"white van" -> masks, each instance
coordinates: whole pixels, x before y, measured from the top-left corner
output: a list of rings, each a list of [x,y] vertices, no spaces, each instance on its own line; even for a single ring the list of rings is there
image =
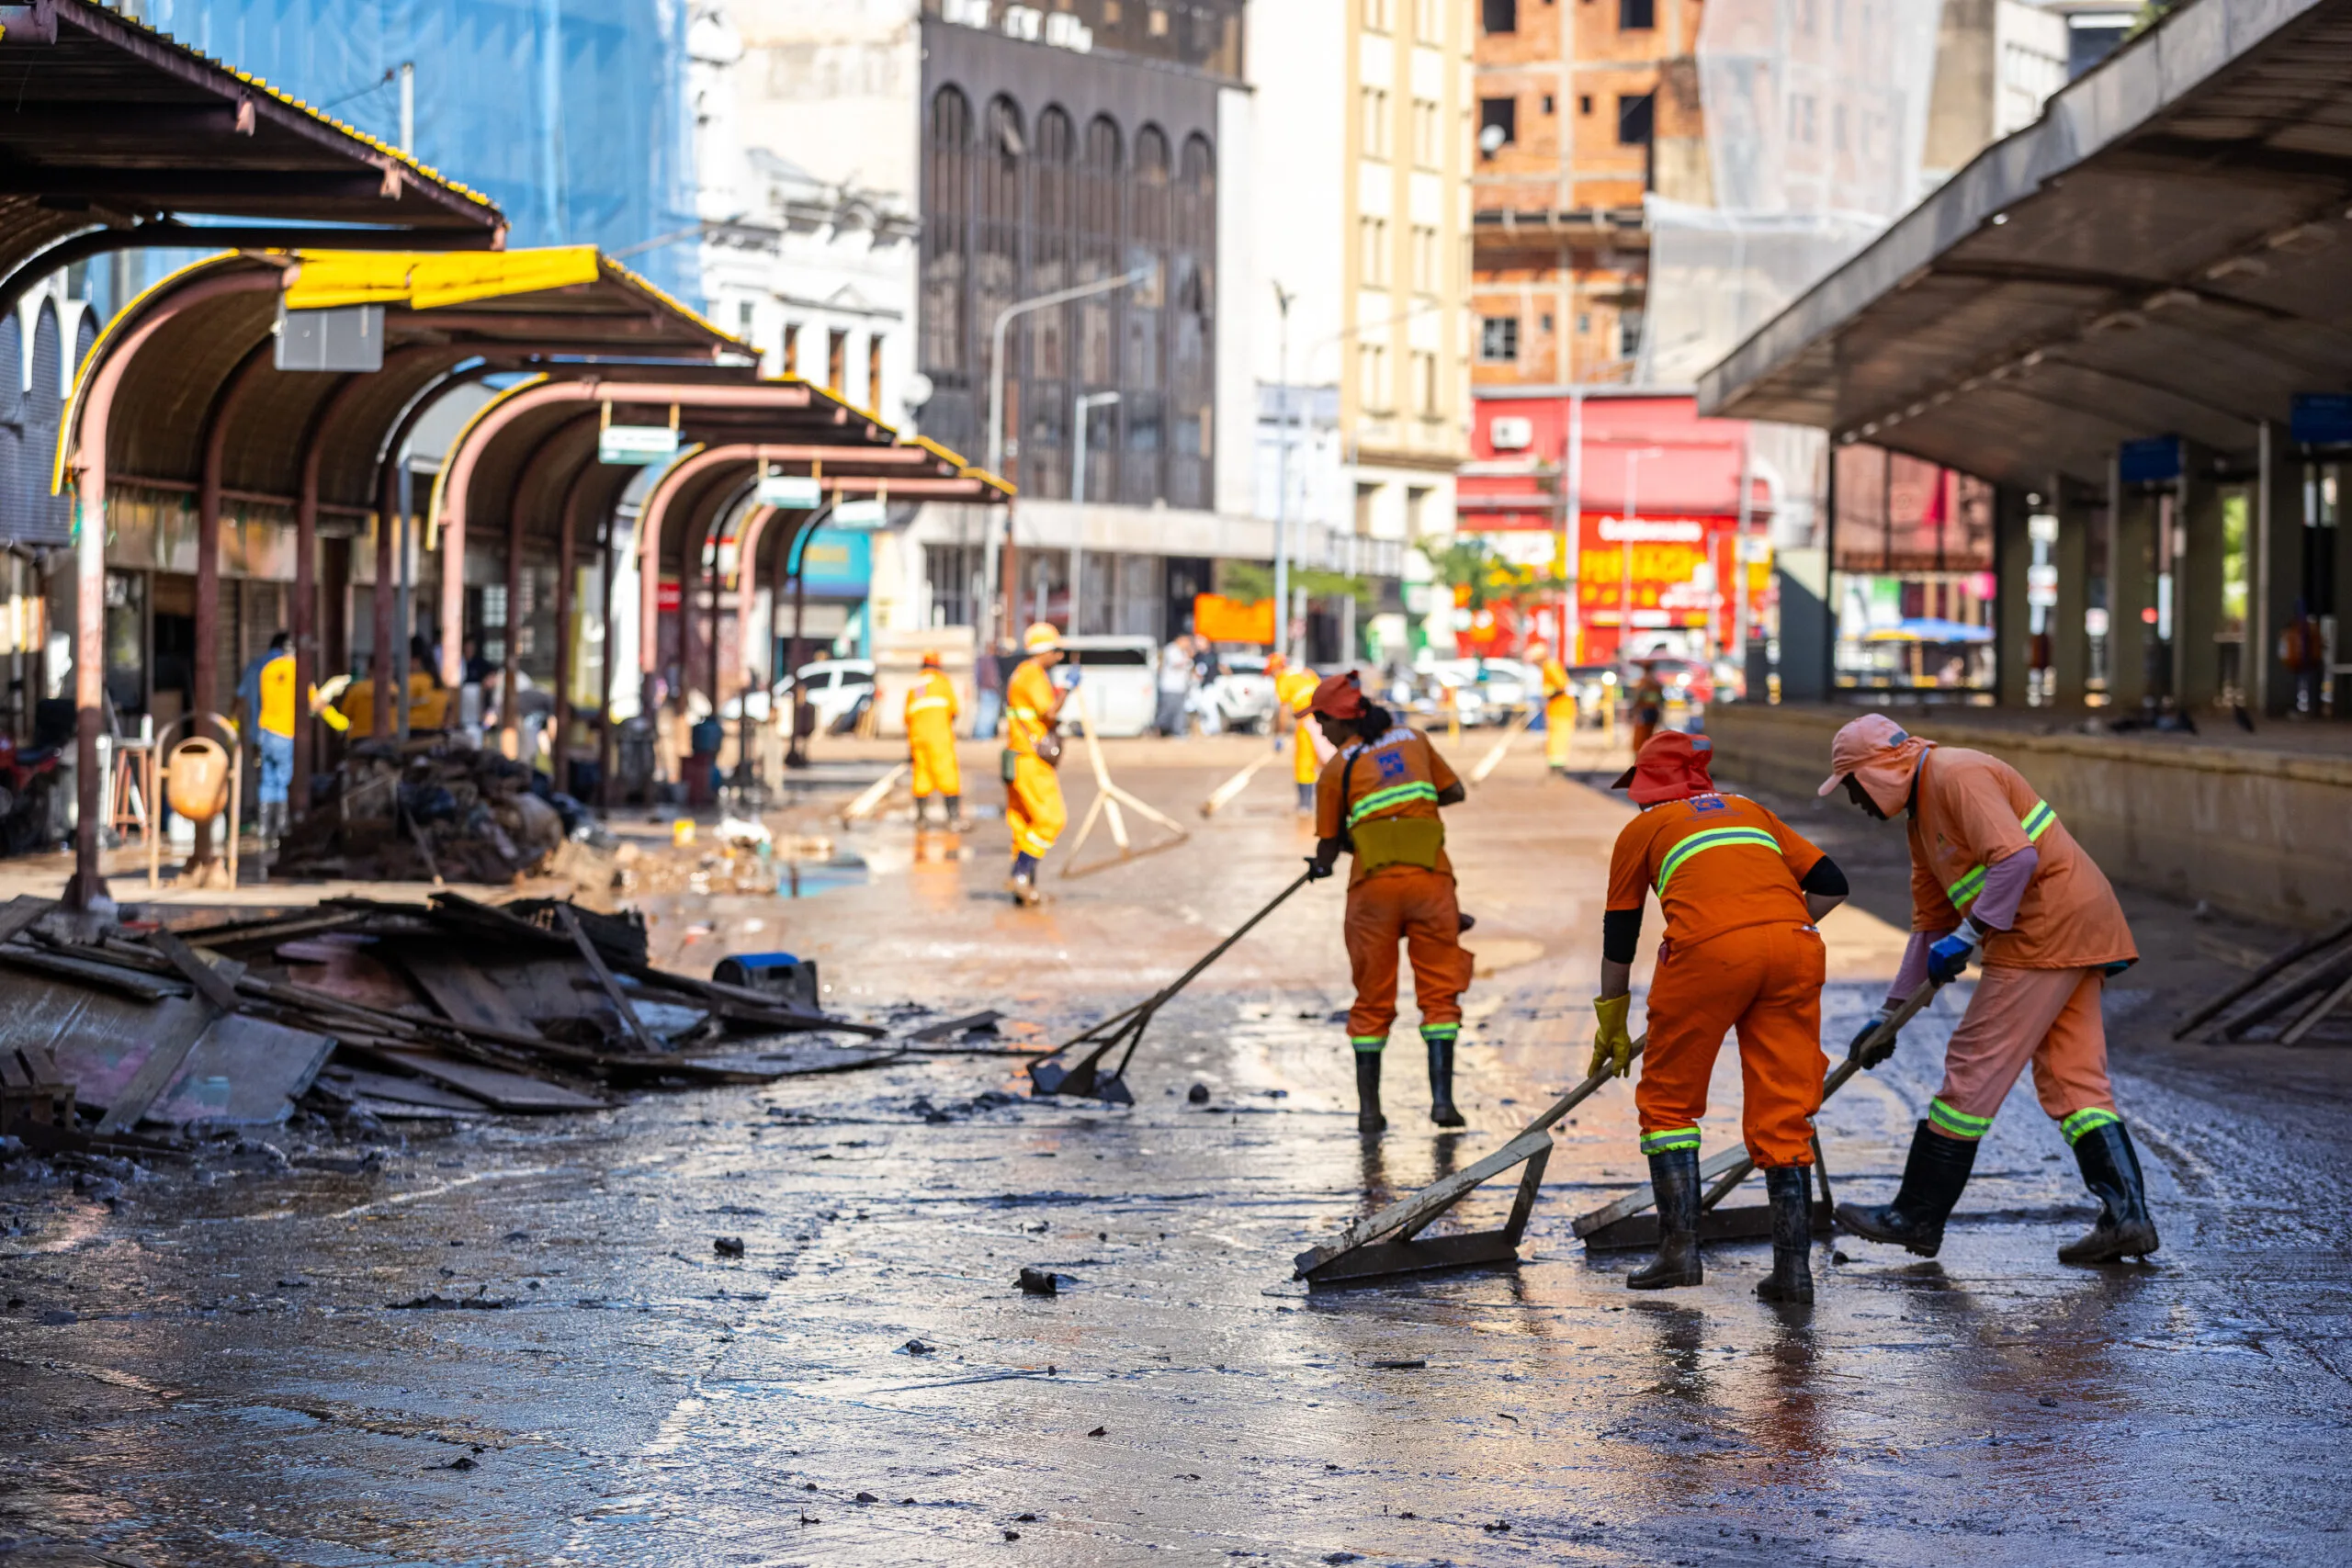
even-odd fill
[[[1136,737],[1151,729],[1156,709],[1158,646],[1151,637],[1126,636],[1088,636],[1065,638],[1063,660],[1051,671],[1057,686],[1068,688],[1074,667],[1085,672],[1079,692],[1062,706],[1063,730],[1075,734],[1089,721],[1102,737]]]

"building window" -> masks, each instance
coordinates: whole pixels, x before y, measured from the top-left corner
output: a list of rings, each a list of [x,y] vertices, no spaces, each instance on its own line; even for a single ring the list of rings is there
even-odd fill
[[[778,346],[779,370],[782,375],[789,376],[797,374],[798,368],[799,324],[786,321],[781,329]]]
[[[1435,100],[1415,99],[1412,106],[1413,152],[1416,165],[1427,169],[1439,169],[1442,164],[1441,107]]]
[[[1366,288],[1385,288],[1389,286],[1388,226],[1385,219],[1365,217],[1359,220],[1360,243],[1360,283]]]
[[[1626,146],[1647,145],[1653,141],[1655,94],[1620,95],[1618,101],[1618,143]]]
[[[1391,406],[1388,378],[1387,351],[1383,344],[1363,344],[1359,345],[1359,398],[1366,412],[1385,412]]]
[[[1517,0],[1482,0],[1481,12],[1482,30],[1487,34],[1510,34],[1516,31]]]
[[[1374,519],[1377,498],[1381,486],[1360,482],[1355,486],[1353,513],[1353,533],[1360,537],[1373,536],[1374,530]]]
[[[1547,116],[1554,114],[1555,110],[1555,100],[1554,95],[1546,94],[1542,96],[1542,112]]]
[[[1393,0],[1363,0],[1363,25],[1368,30],[1385,33],[1391,29]]]
[[[1384,160],[1391,156],[1389,95],[1385,89],[1365,86],[1361,91],[1362,125],[1361,139],[1363,156]]]
[[[1437,353],[1429,351],[1414,351],[1411,367],[1415,412],[1422,417],[1435,417],[1440,413]]]
[[[1589,117],[1593,111],[1593,98],[1589,94],[1578,96],[1578,113]]]
[[[755,310],[753,301],[744,300],[739,303],[739,331],[737,335],[748,342],[752,337],[755,322]]]
[[[1412,288],[1417,293],[1432,296],[1439,291],[1439,236],[1436,227],[1418,225],[1412,229],[1411,241]]]
[[[845,396],[847,371],[849,333],[843,330],[832,329],[828,333],[826,388],[837,396]]]
[[[1619,336],[1618,354],[1621,358],[1630,360],[1635,358],[1640,353],[1644,322],[1644,312],[1636,309],[1626,309],[1620,311],[1617,324]]]
[[[1516,100],[1508,96],[1480,99],[1480,125],[1478,142],[1481,152],[1488,157],[1515,140]]]
[[[1621,30],[1649,30],[1655,28],[1655,0],[1619,0],[1619,26]]]
[[[883,338],[881,334],[869,334],[866,349],[866,409],[877,412],[882,408],[884,381],[883,358]]]
[[[1417,40],[1425,44],[1442,44],[1444,39],[1443,15],[1447,0],[1414,0]]]
[[[1485,317],[1480,322],[1479,358],[1487,363],[1515,363],[1519,356],[1520,321],[1515,317]]]

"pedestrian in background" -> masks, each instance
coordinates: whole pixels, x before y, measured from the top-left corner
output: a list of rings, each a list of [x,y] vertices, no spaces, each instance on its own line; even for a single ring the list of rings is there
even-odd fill
[[[1178,738],[1186,733],[1188,726],[1189,695],[1193,680],[1194,662],[1190,637],[1181,634],[1164,647],[1159,662],[1155,728],[1162,738]]]

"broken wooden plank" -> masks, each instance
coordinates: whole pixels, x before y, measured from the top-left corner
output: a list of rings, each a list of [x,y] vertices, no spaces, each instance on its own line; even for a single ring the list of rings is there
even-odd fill
[[[658,1051],[659,1045],[614,977],[595,946],[571,911],[567,906],[556,911],[560,923],[614,1007],[624,1030],[643,1052]]]
[[[322,1075],[321,1084],[351,1099],[394,1102],[415,1107],[480,1113],[486,1109],[483,1102],[449,1087],[426,1079],[378,1072],[359,1067],[336,1065]]]
[[[453,1087],[497,1110],[518,1112],[546,1112],[605,1109],[610,1101],[537,1078],[476,1063],[414,1051],[378,1047],[371,1054],[419,1077]]]
[[[121,1089],[106,1100],[106,1111],[95,1130],[100,1136],[131,1130],[179,1075],[205,1029],[218,1017],[206,1003],[190,998],[185,1006],[204,1018],[204,1027],[160,1039]]]
[[[2173,1038],[2179,1040],[2225,1011],[2292,964],[2352,936],[2352,919],[2348,919],[2290,948],[2267,961],[2256,972],[2196,1010],[2173,1030]]]
[[[171,1124],[209,1123],[229,1125],[270,1124],[284,1121],[292,1111],[294,1100],[308,1089],[336,1046],[334,1038],[234,1012],[213,1020],[185,1056],[180,1072],[145,1111],[144,1120]]]
[[[391,944],[391,955],[442,1014],[459,1025],[485,1027],[517,1035],[537,1036],[536,1027],[514,1007],[507,996],[449,942],[401,942]]]
[[[905,1039],[917,1043],[936,1043],[968,1032],[985,1030],[994,1033],[994,1027],[1005,1016],[995,1009],[982,1011],[933,1024],[910,1032]]]
[[[55,907],[54,900],[29,895],[19,895],[0,908],[0,942],[10,942]]]
[[[149,1003],[192,995],[192,986],[176,980],[157,977],[130,967],[14,943],[0,947],[0,963]]]
[[[159,928],[149,935],[149,942],[186,977],[210,1004],[224,1013],[234,1013],[241,1006],[234,981],[243,975],[243,965],[236,964],[231,973],[222,972],[232,961],[223,960],[220,968],[198,954],[169,929]]]

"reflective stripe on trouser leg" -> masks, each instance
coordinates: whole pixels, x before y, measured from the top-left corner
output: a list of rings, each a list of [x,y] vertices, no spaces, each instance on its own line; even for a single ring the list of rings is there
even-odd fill
[[[2106,1124],[2120,1124],[2121,1119],[2112,1111],[2094,1107],[2079,1111],[2060,1120],[2061,1130],[2071,1147],[2085,1135]]]
[[[1058,782],[1052,768],[1033,757],[1023,755],[1016,758],[1014,781],[1007,787],[1007,818],[1014,849],[1041,858],[1052,848],[1068,818]]]
[[[1938,1131],[1956,1137],[1972,1141],[1980,1140],[1988,1133],[1993,1122],[1993,1118],[1975,1116],[1958,1111],[1941,1099],[1931,1100],[1928,1120]]]
[[[1350,1036],[1351,1048],[1357,1054],[1379,1053],[1385,1049],[1386,1035]]]
[[[1419,1032],[1425,1043],[1452,1043],[1455,1042],[1460,1031],[1460,1025],[1455,1023],[1444,1023],[1441,1024],[1424,1023],[1419,1027]]]
[[[1640,1141],[1641,1151],[1645,1156],[1676,1150],[1698,1151],[1701,1144],[1700,1129],[1694,1125],[1643,1134]]]
[[[1452,877],[1430,870],[1397,866],[1366,878],[1349,888],[1343,929],[1356,994],[1347,1022],[1351,1037],[1385,1036],[1396,1017],[1400,942],[1411,958],[1416,999],[1424,1022],[1435,1025],[1460,1023],[1460,997],[1471,978],[1471,958],[1458,943],[1459,913]]]

